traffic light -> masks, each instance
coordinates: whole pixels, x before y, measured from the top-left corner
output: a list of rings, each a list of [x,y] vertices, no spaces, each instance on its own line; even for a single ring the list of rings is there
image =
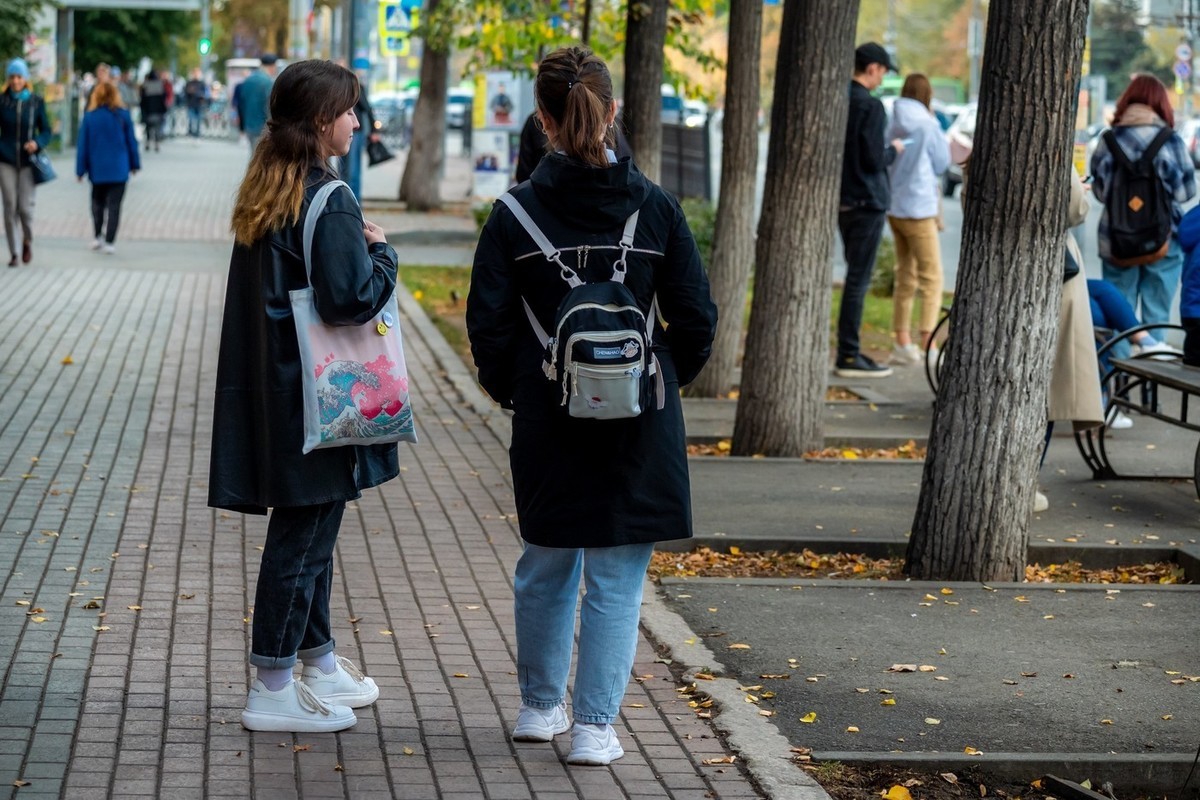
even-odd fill
[[[212,42],[210,38],[206,37],[201,37],[198,42],[198,50],[200,55],[207,55],[210,53],[212,46]]]

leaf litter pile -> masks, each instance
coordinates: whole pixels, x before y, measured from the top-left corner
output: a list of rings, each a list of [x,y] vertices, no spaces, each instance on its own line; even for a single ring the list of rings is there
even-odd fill
[[[838,460],[924,460],[927,448],[916,444],[914,440],[910,440],[904,444],[893,448],[832,447],[804,452],[803,457],[809,459]],[[725,457],[731,455],[731,440],[724,439],[714,443],[694,443],[686,445],[689,456],[708,456]]]
[[[652,577],[806,578],[905,580],[903,558],[874,559],[860,554],[819,554],[807,549],[797,552],[759,551],[746,553],[738,547],[730,547],[728,552],[720,552],[707,547],[699,547],[688,553],[655,552],[648,571]],[[1185,582],[1182,568],[1177,564],[1165,562],[1120,566],[1109,569],[1085,569],[1079,562],[1067,562],[1062,564],[1030,565],[1026,567],[1026,581],[1037,583],[1073,583],[1165,585]]]
[[[917,771],[886,766],[852,766],[834,762],[801,763],[801,767],[818,781],[834,800],[963,800],[967,798],[994,798],[1000,800],[1048,800],[1053,797],[1046,789],[1042,779],[1026,782],[998,779],[980,768],[972,766],[956,771]],[[1086,789],[1092,788],[1089,782],[1082,781],[1081,786]],[[1134,800],[1136,795],[1122,795],[1128,800]],[[1062,776],[1072,780],[1078,776]]]

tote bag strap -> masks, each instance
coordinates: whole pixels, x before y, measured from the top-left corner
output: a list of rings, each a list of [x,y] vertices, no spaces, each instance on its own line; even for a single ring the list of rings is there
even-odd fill
[[[349,188],[345,181],[335,180],[321,186],[313,198],[306,213],[303,232],[303,254],[308,284],[311,288],[311,279],[312,259],[311,255],[312,243],[318,218],[326,206],[329,197],[338,187],[343,186]]]

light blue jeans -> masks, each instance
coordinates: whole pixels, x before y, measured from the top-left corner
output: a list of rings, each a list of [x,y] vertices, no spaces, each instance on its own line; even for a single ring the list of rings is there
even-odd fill
[[[514,582],[518,680],[523,703],[531,707],[549,709],[564,701],[570,668],[581,573],[586,591],[580,613],[579,653],[573,695],[573,717],[578,723],[607,724],[616,719],[631,673],[636,650],[642,590],[654,544],[639,544],[583,549],[548,548],[526,543],[516,567]]]
[[[1183,263],[1183,252],[1176,238],[1172,237],[1167,254],[1157,262],[1145,266],[1124,268],[1115,266],[1107,261],[1102,261],[1104,279],[1115,286],[1133,309],[1138,310],[1139,298],[1141,303],[1140,316],[1142,324],[1169,323],[1171,310],[1175,294],[1179,287]],[[1162,338],[1156,333],[1156,338]]]

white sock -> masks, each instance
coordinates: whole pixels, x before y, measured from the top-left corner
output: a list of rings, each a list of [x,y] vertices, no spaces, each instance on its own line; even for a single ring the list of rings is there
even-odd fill
[[[281,690],[293,681],[293,674],[291,668],[276,669],[270,669],[259,667],[256,671],[256,676],[264,685],[268,690],[273,692]]]
[[[333,673],[337,670],[336,654],[332,651],[323,655],[312,658],[302,659],[305,666],[314,666],[320,669],[324,674],[328,675]]]

